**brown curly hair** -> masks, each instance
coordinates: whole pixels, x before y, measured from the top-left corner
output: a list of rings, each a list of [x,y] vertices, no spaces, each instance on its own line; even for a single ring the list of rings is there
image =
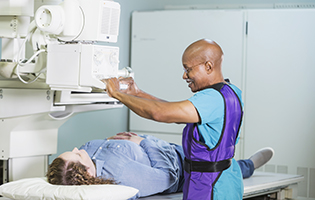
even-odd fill
[[[118,184],[112,179],[105,179],[98,177],[94,177],[89,174],[86,169],[86,167],[79,162],[74,162],[66,161],[61,158],[57,157],[49,166],[48,171],[46,175],[47,178],[49,183],[56,185],[84,185],[105,184]]]

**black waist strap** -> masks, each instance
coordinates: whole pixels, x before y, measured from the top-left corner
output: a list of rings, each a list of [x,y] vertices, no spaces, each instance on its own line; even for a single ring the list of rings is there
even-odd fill
[[[186,158],[185,157],[184,167],[185,171],[189,173],[192,171],[201,172],[218,172],[223,171],[230,167],[232,160],[233,159],[229,159],[216,162],[198,161],[192,161]]]

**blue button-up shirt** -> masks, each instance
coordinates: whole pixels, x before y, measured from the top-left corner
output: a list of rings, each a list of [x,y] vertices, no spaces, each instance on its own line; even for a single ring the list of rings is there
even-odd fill
[[[79,149],[85,149],[96,166],[96,177],[112,178],[119,184],[133,187],[139,190],[139,192],[133,199],[158,193],[169,193],[178,191],[181,189],[183,181],[182,172],[182,161],[183,155],[180,151],[181,147],[177,145],[171,144],[152,136],[143,135],[145,139],[141,141],[140,145],[127,140],[95,140],[88,142]]]

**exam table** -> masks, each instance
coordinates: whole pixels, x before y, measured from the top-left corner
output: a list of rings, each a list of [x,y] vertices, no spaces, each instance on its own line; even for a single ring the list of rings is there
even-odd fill
[[[303,176],[299,175],[294,175],[273,173],[263,172],[256,171],[250,178],[244,180],[244,192],[243,199],[252,200],[265,199],[269,199],[263,197],[271,197],[272,199],[283,200],[288,198],[292,200],[292,199],[296,200],[297,197],[298,183],[303,180]],[[140,198],[142,200],[168,200],[166,199],[175,200],[182,200],[183,194],[181,193],[172,193],[174,194],[162,195],[163,194],[153,195],[148,197]],[[10,198],[0,197],[0,200],[11,200]]]
[[[287,198],[293,199],[297,197],[297,192],[298,188],[297,184],[303,180],[303,176],[299,175],[295,175],[283,174],[263,172],[256,171],[250,178],[244,180],[244,192],[243,199],[247,199],[250,200],[251,198],[267,196],[272,196],[273,199],[279,199],[283,200]],[[165,199],[174,200],[182,200],[183,193],[173,193],[175,194],[161,195],[154,195],[149,197],[141,198],[139,199],[143,200],[167,200]]]

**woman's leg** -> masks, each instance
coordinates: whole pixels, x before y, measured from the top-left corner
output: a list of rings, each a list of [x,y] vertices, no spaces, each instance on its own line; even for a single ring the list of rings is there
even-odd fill
[[[269,147],[266,147],[261,149],[256,152],[248,159],[243,160],[239,160],[238,163],[241,169],[243,176],[243,178],[248,178],[253,174],[254,170],[264,165],[265,164],[273,157],[274,151],[273,149]]]
[[[237,161],[241,169],[244,180],[246,178],[249,178],[253,173],[255,169],[254,167],[254,163],[249,159],[245,159],[247,160],[239,160]]]

